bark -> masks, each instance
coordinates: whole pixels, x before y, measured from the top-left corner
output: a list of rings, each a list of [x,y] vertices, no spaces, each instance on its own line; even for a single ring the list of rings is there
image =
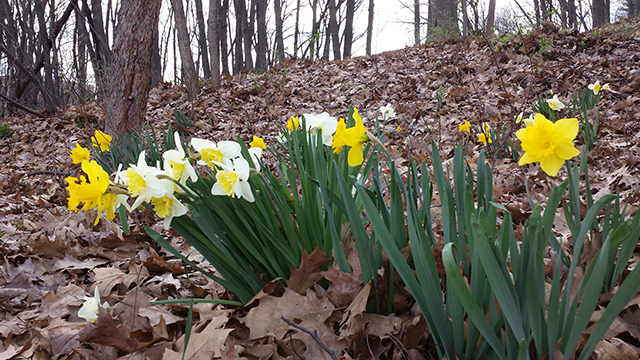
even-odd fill
[[[284,60],[285,54],[285,50],[283,36],[283,24],[282,5],[281,0],[274,0],[274,9],[276,29],[275,28],[276,54],[276,61]],[[294,47],[298,45],[295,43]]]
[[[373,31],[374,9],[374,0],[369,0],[368,17],[367,35],[366,44],[366,55],[370,56],[372,52],[372,41]]]
[[[485,33],[485,36],[490,39],[493,35],[494,31],[495,19],[495,14],[496,0],[489,0],[489,4],[487,18]]]
[[[219,0],[210,0],[209,3],[208,31],[209,47],[209,52],[211,67],[211,73],[212,89],[220,89],[220,59],[219,48],[218,33],[216,23],[216,19],[219,19],[218,10]]]
[[[211,78],[211,74],[209,62],[209,55],[207,49],[207,40],[204,17],[203,11],[202,0],[195,0],[195,4],[197,21],[199,33],[198,43],[199,45],[199,53],[202,60],[202,66],[205,79],[206,78]]]
[[[351,57],[353,39],[353,24],[355,9],[355,0],[346,0],[346,15],[345,19],[344,42],[344,58]]]
[[[306,50],[309,50],[309,55],[310,61],[314,59],[315,52],[316,40],[319,35],[318,33],[319,29],[319,22],[317,22],[317,12],[318,0],[313,0],[311,4],[312,8],[312,30],[311,37],[309,41],[309,45]],[[335,0],[329,0],[330,2]]]
[[[593,28],[595,28],[604,24],[605,22],[605,0],[593,0],[592,3],[592,20],[593,20],[592,24]]]
[[[194,100],[196,98],[199,91],[198,77],[193,60],[190,44],[190,38],[188,32],[185,13],[182,0],[172,0],[174,11],[175,27],[177,32],[178,44],[180,55],[183,82],[187,90],[187,93],[190,100]]]
[[[234,0],[234,5],[236,18],[235,33],[235,38],[234,40],[235,44],[234,57],[233,70],[234,74],[237,74],[245,68],[243,48],[243,23],[245,23],[246,13],[245,3],[244,0]]]
[[[157,30],[161,4],[161,0],[139,0],[137,1],[123,1],[119,11],[119,23],[115,34],[112,67],[119,70],[111,73],[110,92],[107,100],[106,133],[115,136],[124,134],[130,130],[139,130],[143,124],[150,86],[150,73],[153,49],[154,34]]]
[[[256,14],[257,22],[256,20],[257,30],[256,63],[256,67],[260,70],[265,71],[267,68],[267,27],[266,22],[267,0],[257,0]]]
[[[421,44],[420,23],[420,0],[414,0],[414,44],[417,46]]]
[[[429,10],[430,14],[428,24],[427,39],[430,41],[437,41],[449,38],[457,37],[459,34],[457,12],[457,2],[454,0],[431,0]]]
[[[329,31],[329,35],[332,41],[333,52],[334,56],[334,60],[338,60],[341,59],[339,36],[339,31],[337,21],[337,10],[335,0],[330,0],[328,5],[329,9],[329,23],[328,27]]]
[[[244,42],[244,48],[245,68],[253,68],[253,57],[252,53],[253,43],[254,26],[255,18],[255,10],[256,0],[249,0],[250,11],[249,11],[247,16],[245,16],[245,20],[242,25],[243,38]]]
[[[301,4],[301,0],[297,0],[296,13],[295,23],[294,38],[293,58],[297,58],[298,49],[299,45],[299,21]]]
[[[228,23],[227,19],[229,7],[229,0],[222,0],[222,4],[219,0],[215,0],[218,5],[218,20],[217,27],[218,31],[217,33],[219,41],[219,50],[221,58],[222,74],[230,74],[228,60],[228,48],[227,39]]]
[[[151,80],[150,87],[154,88],[158,86],[162,80],[162,68],[159,43],[160,39],[160,35],[157,25],[154,30],[153,51],[152,55],[151,76]]]

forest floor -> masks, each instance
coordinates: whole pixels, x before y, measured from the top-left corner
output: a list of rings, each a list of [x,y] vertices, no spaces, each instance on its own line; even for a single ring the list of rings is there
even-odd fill
[[[551,27],[493,42],[471,37],[340,61],[287,60],[264,74],[251,72],[223,77],[221,90],[213,90],[204,81],[201,94],[193,103],[186,100],[184,90],[167,83],[151,91],[146,120],[161,131],[173,122],[175,109],[193,115],[193,125],[184,131],[215,141],[235,139],[238,135],[248,142],[254,134],[272,144],[290,116],[328,111],[332,116],[346,118],[350,104],[359,109],[366,126],[374,126],[380,107],[391,103],[398,115],[385,123],[386,144],[396,163],[403,165],[409,157],[431,163],[430,141],[435,141],[445,162],[453,157],[454,146],[466,136],[457,129],[464,119],[473,124],[467,158],[473,167],[483,146],[476,140],[482,122],[505,127],[510,135],[523,125],[514,121],[521,111],[526,119],[537,96],[547,100],[552,90],[565,103],[570,103],[574,91],[597,81],[610,84],[611,90],[601,94],[597,140],[588,161],[592,195],[596,198],[615,191],[627,205],[627,215],[634,215],[640,202],[640,22],[611,24],[588,33],[558,30]],[[122,359],[180,359],[189,306],[179,305],[150,305],[150,300],[197,297],[229,298],[222,287],[197,273],[186,274],[182,264],[138,231],[125,236],[117,222],[102,221],[93,227],[94,213],[68,211],[64,173],[77,174],[69,155],[77,142],[86,147],[88,138],[104,126],[104,112],[98,104],[72,106],[55,116],[43,118],[23,114],[0,119],[0,178],[0,360],[17,358]],[[307,328],[318,330],[320,340],[342,358],[428,359],[436,357],[415,303],[394,304],[399,312],[385,316],[364,313],[361,279],[355,274],[338,275],[329,271],[321,273],[332,283],[321,299],[313,292],[303,295],[287,290],[265,290],[256,301],[238,310],[200,303],[193,306],[193,330],[186,358],[265,359],[297,358],[316,359],[330,358],[310,336],[280,321],[280,316],[300,319]],[[563,168],[556,178],[547,176],[537,164],[519,167],[512,158],[493,158],[494,194],[520,225],[532,214],[525,193],[526,180],[535,203],[544,203],[552,188],[567,176]],[[640,353],[639,296],[618,318],[592,357],[637,359]],[[86,295],[93,295],[95,285],[114,311],[91,325],[77,315]],[[566,243],[570,233],[560,214],[553,232]],[[162,232],[185,254],[191,250],[188,244],[171,232]],[[152,218],[137,218],[159,230],[161,226]],[[634,268],[640,259],[638,248],[628,267]],[[558,117],[569,117],[566,108]],[[196,262],[203,258],[191,255]]]

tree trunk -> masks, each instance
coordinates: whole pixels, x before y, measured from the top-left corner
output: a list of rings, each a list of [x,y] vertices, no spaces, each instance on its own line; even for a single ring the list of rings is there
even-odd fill
[[[219,51],[221,59],[222,69],[221,68],[222,74],[230,74],[228,60],[228,53],[227,36],[228,24],[227,19],[229,7],[229,0],[223,0],[221,4],[219,0],[215,0],[218,5],[218,12],[217,33],[219,41]]]
[[[282,5],[281,0],[274,0],[274,7],[276,30],[275,36],[276,46],[276,61],[284,60],[285,54],[285,50],[283,36],[283,24]],[[295,41],[297,43],[297,33]],[[294,47],[298,45],[295,43]]]
[[[351,57],[352,46],[353,42],[353,22],[355,10],[355,0],[346,0],[346,16],[345,20],[344,41],[344,58]]]
[[[266,22],[267,0],[257,0],[256,13],[257,38],[256,55],[256,66],[259,70],[264,71],[267,69],[267,27]]]
[[[313,0],[311,4],[312,6],[312,31],[307,50],[309,50],[309,56],[310,60],[314,59],[315,52],[316,40],[319,35],[318,33],[319,29],[319,22],[317,22],[317,10],[318,0]],[[330,2],[335,0],[329,0]]]
[[[372,41],[373,31],[374,9],[374,0],[369,0],[368,17],[367,33],[366,46],[366,55],[370,56],[372,52]]]
[[[329,0],[329,27],[328,25],[329,32],[328,36],[330,36],[332,41],[334,60],[340,60],[341,58],[339,36],[339,31],[337,21],[337,10],[335,0]]]
[[[459,34],[457,12],[457,2],[454,0],[431,0],[430,7],[430,15],[428,23],[428,28],[427,37],[429,41],[438,41],[450,38],[457,37]]]
[[[252,53],[253,43],[254,26],[255,18],[255,10],[256,0],[249,0],[249,11],[244,14],[246,14],[242,29],[244,42],[244,49],[245,67],[249,69],[254,67],[253,62],[253,57]]]
[[[299,21],[301,4],[301,0],[297,0],[296,13],[295,23],[294,38],[293,58],[297,58],[298,49],[299,45]]]
[[[209,62],[209,55],[207,49],[207,44],[205,24],[203,11],[202,0],[195,0],[196,14],[199,32],[199,50],[200,56],[202,60],[203,73],[205,78],[211,78],[211,74]]]
[[[246,9],[244,0],[234,0],[234,5],[236,17],[235,36],[234,42],[235,42],[234,58],[233,69],[234,74],[238,74],[245,68],[243,48],[243,23],[245,23]]]
[[[420,23],[420,1],[418,0],[414,0],[414,43],[417,47],[421,44]]]
[[[592,17],[593,21],[592,24],[593,28],[595,28],[604,24],[605,22],[605,0],[593,0],[592,3]]]
[[[209,52],[211,68],[211,73],[212,89],[220,89],[220,62],[219,45],[217,28],[216,23],[216,19],[218,19],[218,5],[219,0],[210,0],[209,3],[208,31],[209,47]]]
[[[485,32],[485,36],[490,39],[493,35],[494,31],[495,19],[495,14],[496,0],[489,0],[489,4],[488,11],[486,27]]]
[[[187,90],[187,93],[190,100],[194,100],[197,96],[199,92],[198,75],[196,71],[191,52],[190,39],[188,32],[185,13],[182,0],[172,0],[174,11],[175,26],[177,33],[181,64],[183,82]]]
[[[162,68],[159,43],[160,39],[160,35],[157,25],[154,31],[154,38],[152,58],[151,73],[151,80],[150,87],[154,88],[158,86],[162,80]]]
[[[143,123],[146,110],[150,84],[150,73],[153,50],[154,35],[158,25],[161,4],[161,0],[140,0],[136,1],[123,1],[119,11],[119,23],[115,34],[113,58],[111,67],[119,70],[111,72],[110,93],[107,100],[106,132],[112,136],[125,134],[129,130],[139,130]]]

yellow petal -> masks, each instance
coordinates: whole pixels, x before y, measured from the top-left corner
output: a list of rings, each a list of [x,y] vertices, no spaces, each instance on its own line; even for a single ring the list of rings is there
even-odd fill
[[[539,159],[532,157],[529,153],[525,153],[519,160],[518,165],[521,166],[523,165],[532,163],[540,161],[539,160]]]
[[[558,120],[555,124],[556,132],[558,136],[558,139],[568,139],[572,141],[577,135],[579,130],[579,121],[575,118],[570,118],[568,119],[562,119]]]
[[[358,145],[360,146],[352,146],[348,154],[348,162],[349,166],[353,167],[361,165],[363,162],[363,157],[362,144]]]
[[[545,158],[540,161],[540,164],[543,171],[550,176],[556,176],[559,170],[562,166],[564,164],[564,160],[560,158],[557,155],[553,154]]]
[[[562,159],[567,160],[579,155],[580,151],[574,146],[572,140],[564,139],[560,139],[556,144],[555,152],[558,157]]]

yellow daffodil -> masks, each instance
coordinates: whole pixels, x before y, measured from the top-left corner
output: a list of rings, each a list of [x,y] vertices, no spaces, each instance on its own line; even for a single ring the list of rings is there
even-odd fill
[[[536,114],[532,125],[519,130],[516,133],[517,138],[522,142],[522,148],[526,153],[519,159],[519,165],[523,165],[536,162],[540,162],[541,167],[544,172],[551,176],[556,176],[564,161],[579,155],[580,151],[574,147],[573,139],[577,136],[579,129],[579,124],[578,120],[574,118],[568,119],[561,119],[553,123],[547,119],[541,114]]]
[[[490,127],[488,123],[484,122],[481,125],[482,130],[484,133],[488,133],[490,129]]]
[[[255,200],[248,181],[250,173],[250,168],[248,162],[243,158],[238,158],[233,160],[233,167],[224,166],[223,170],[219,170],[216,174],[216,182],[213,186],[211,192],[214,195],[236,196],[240,198],[244,198],[250,202],[254,202]]]
[[[480,133],[478,136],[478,141],[482,143],[485,147],[487,144],[488,143],[492,143],[492,141],[491,137],[489,133]]]
[[[94,135],[91,139],[92,145],[95,147],[99,147],[101,152],[108,151],[112,140],[111,136],[99,130],[96,130]]]
[[[196,172],[187,158],[182,146],[178,132],[173,133],[176,146],[176,149],[168,150],[163,154],[164,164],[164,170],[168,172],[171,177],[179,181],[182,185],[186,184],[187,178],[194,182],[198,179]]]
[[[153,198],[150,201],[153,206],[154,211],[159,217],[163,218],[163,225],[164,229],[169,230],[172,218],[181,216],[187,213],[187,209],[173,194],[174,186],[173,182],[166,180],[161,180],[162,185],[166,188],[163,197]]]
[[[344,119],[340,118],[338,122],[337,128],[334,136],[331,145],[335,154],[339,154],[340,153],[342,149],[346,144],[343,138],[343,133],[346,128],[346,124]]]
[[[345,144],[351,147],[348,154],[348,164],[353,167],[361,165],[363,161],[363,149],[364,143],[368,142],[369,138],[366,133],[366,130],[357,109],[354,108],[353,117],[355,121],[355,126],[344,130],[343,133],[343,139]]]
[[[257,147],[262,149],[266,149],[266,146],[263,139],[259,137],[254,135],[252,140],[249,145],[250,145],[251,148]]]
[[[468,120],[463,120],[463,123],[458,125],[458,127],[459,131],[464,132],[470,133],[470,122],[466,121]]]
[[[165,195],[167,189],[162,184],[160,179],[156,177],[163,172],[159,169],[154,167],[148,166],[145,159],[146,154],[144,150],[140,153],[137,164],[138,165],[130,164],[130,167],[119,175],[125,183],[132,197],[138,197],[131,207],[135,209],[144,202],[148,202],[153,198],[159,198]]]
[[[85,301],[81,307],[78,312],[78,316],[87,320],[94,322],[98,318],[99,308],[101,307],[100,302],[100,296],[98,287],[96,285],[94,293],[94,297],[85,296]],[[105,310],[109,310],[110,308],[109,304],[106,301],[102,306]]]
[[[558,96],[559,95],[555,94],[552,99],[548,99],[546,100],[549,106],[552,110],[557,111],[562,109],[566,107],[565,106],[558,98]]]
[[[82,161],[91,159],[90,158],[90,151],[76,143],[76,148],[72,151],[70,156],[72,160],[73,164],[78,164],[82,163]]]
[[[389,119],[395,117],[396,115],[394,108],[390,105],[392,104],[387,104],[387,105],[380,108],[380,111],[383,115],[385,119]]]
[[[289,131],[293,131],[298,129],[299,127],[299,118],[297,117],[291,117],[287,122],[287,128]]]
[[[82,175],[78,178],[74,177],[68,177],[65,179],[68,184],[67,188],[69,192],[68,205],[69,210],[77,211],[80,203],[84,203],[82,210],[88,210],[97,206],[100,214],[103,210],[107,210],[107,219],[111,220],[115,217],[114,209],[114,205],[116,201],[116,195],[107,192],[107,189],[111,183],[108,175],[96,161],[88,161],[86,160],[82,162],[82,170],[87,176]],[[99,221],[99,216],[95,220],[96,225]]]
[[[231,165],[231,160],[241,155],[241,148],[240,144],[234,141],[221,141],[217,143],[208,140],[197,138],[193,138],[191,143],[195,150],[199,152],[202,158],[197,163],[201,165],[206,165],[214,169],[220,164]]]

